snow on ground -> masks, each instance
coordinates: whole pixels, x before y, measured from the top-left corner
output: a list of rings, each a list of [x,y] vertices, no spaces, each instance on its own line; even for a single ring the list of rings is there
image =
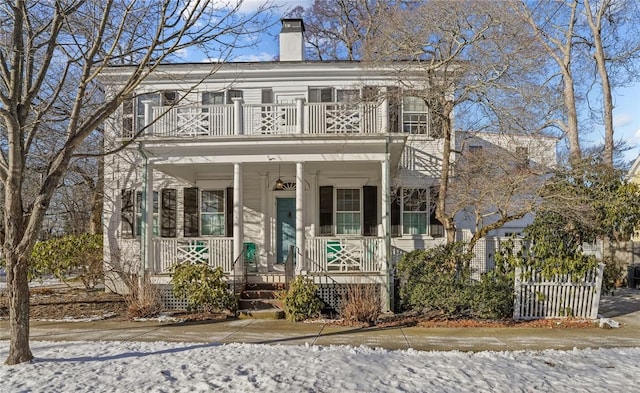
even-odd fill
[[[80,391],[103,392],[206,392],[211,391],[244,392],[506,392],[518,391],[589,392],[597,391],[626,392],[637,391],[640,372],[640,348],[627,348],[561,351],[556,350],[500,352],[422,352],[413,350],[393,351],[363,347],[336,346],[332,347],[240,344],[219,344],[123,342],[31,342],[32,349],[37,359],[30,363],[13,366],[0,366],[0,382],[2,392],[57,392]],[[0,341],[0,358],[7,358],[8,341]]]

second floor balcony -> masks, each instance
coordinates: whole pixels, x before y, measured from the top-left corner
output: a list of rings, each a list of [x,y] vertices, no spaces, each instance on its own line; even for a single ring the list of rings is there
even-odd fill
[[[135,136],[169,138],[208,136],[300,134],[368,134],[388,132],[388,112],[383,105],[376,103],[305,103],[303,99],[298,99],[292,103],[245,104],[242,99],[234,99],[234,104],[153,106],[151,102],[144,103],[144,115],[137,118],[135,122],[124,120],[121,138],[130,138]]]
[[[438,138],[439,134],[430,122],[428,112],[404,111],[400,108],[391,108],[386,100],[375,102],[306,102],[304,98],[298,98],[289,103],[271,103],[265,104],[245,103],[242,98],[233,98],[231,104],[217,104],[213,105],[191,104],[158,105],[155,101],[140,101],[137,105],[136,114],[124,112],[120,137],[126,139],[134,137],[153,138],[212,137],[247,135],[312,134],[378,134],[390,132],[401,132],[409,134],[420,134]]]

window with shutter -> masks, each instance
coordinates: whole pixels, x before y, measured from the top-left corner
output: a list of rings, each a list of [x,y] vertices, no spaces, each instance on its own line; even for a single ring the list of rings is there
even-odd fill
[[[134,190],[128,189],[122,189],[121,192],[121,236],[124,238],[134,238]]]
[[[234,188],[230,187],[226,189],[226,237],[233,237],[233,227],[234,223],[233,218],[233,208],[234,202],[233,204],[234,198],[233,200]]]
[[[363,236],[378,236],[378,223],[377,188],[376,186],[363,186]]]
[[[199,225],[198,202],[198,188],[185,188],[183,197],[184,201],[184,237],[195,237],[199,236]]]
[[[333,235],[333,186],[319,186],[319,227],[320,225],[319,234],[321,236],[329,236]]]
[[[398,190],[395,190],[396,197],[392,199],[390,207],[391,235],[393,237],[398,237],[402,235],[401,226],[401,208],[400,204],[402,199],[399,188]]]
[[[162,200],[160,232],[162,237],[176,237],[177,235],[176,227],[177,207],[177,189],[161,189],[161,202]]]

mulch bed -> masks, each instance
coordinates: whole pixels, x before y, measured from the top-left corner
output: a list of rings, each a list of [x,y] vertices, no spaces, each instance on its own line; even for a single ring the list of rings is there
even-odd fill
[[[55,320],[93,318],[107,318],[111,320],[129,320],[126,303],[121,295],[106,292],[101,289],[89,289],[70,287],[58,287],[54,288],[31,288],[30,318],[43,320]],[[385,314],[374,324],[377,328],[400,327],[414,326],[428,328],[543,328],[554,329],[597,328],[597,324],[592,321],[568,318],[564,319],[543,319],[526,321],[500,320],[479,320],[461,316],[457,318],[445,318],[442,314],[435,311],[428,311],[421,313]],[[216,313],[176,311],[169,314],[171,317],[183,322],[203,323],[209,321],[219,321],[233,317],[224,313]],[[327,319],[322,322],[340,326],[361,327],[370,327],[370,324],[362,323],[340,319]],[[6,319],[8,315],[8,299],[5,292],[0,291],[0,319]]]

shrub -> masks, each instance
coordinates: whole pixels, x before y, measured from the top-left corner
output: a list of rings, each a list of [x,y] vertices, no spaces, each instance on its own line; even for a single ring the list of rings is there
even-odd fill
[[[298,275],[290,285],[288,290],[281,295],[281,300],[284,305],[286,319],[292,321],[301,321],[306,319],[319,317],[323,304],[321,300],[316,295],[317,287],[310,278],[303,277]]]
[[[506,274],[498,270],[493,270],[482,275],[480,281],[473,284],[473,293],[471,309],[475,317],[486,319],[502,319],[511,317],[513,315],[514,297],[514,279],[512,274]]]
[[[372,284],[361,284],[356,283],[347,285],[347,291],[345,295],[341,296],[340,316],[346,320],[366,323],[370,325],[376,321],[381,312],[381,299],[376,285]]]
[[[50,274],[64,282],[72,275],[77,275],[86,288],[92,288],[104,281],[103,259],[103,239],[102,235],[81,234],[83,235],[71,235],[38,242],[34,246],[30,259],[29,279],[32,280]]]
[[[425,250],[416,250],[403,255],[397,266],[397,271],[400,281],[400,296],[401,306],[406,309],[416,309],[429,308],[438,310],[449,316],[467,312],[471,306],[472,293],[469,264],[471,255],[463,251],[463,243],[454,243]]]
[[[236,307],[236,299],[223,278],[223,272],[220,267],[212,268],[208,265],[204,263],[182,263],[173,265],[171,269],[172,277],[172,286],[173,294],[179,298],[186,299],[188,303],[188,310],[193,311],[197,311],[212,312],[226,310],[234,310]]]
[[[156,317],[162,310],[163,306],[158,288],[150,282],[148,278],[143,280],[137,285],[133,285],[129,286],[130,292],[124,296],[125,302],[127,306],[127,311],[129,318],[147,318]]]

